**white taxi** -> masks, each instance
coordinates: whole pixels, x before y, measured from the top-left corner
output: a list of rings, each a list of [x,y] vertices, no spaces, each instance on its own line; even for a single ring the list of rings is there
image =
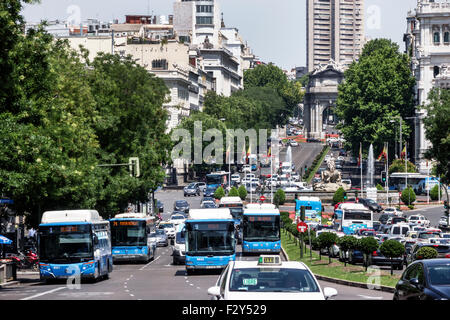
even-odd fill
[[[221,274],[215,286],[208,289],[208,294],[215,300],[325,300],[338,294],[336,289],[327,287],[322,290],[316,278],[307,266],[300,262],[291,261],[287,262],[281,260],[280,256],[274,255],[261,255],[257,261],[231,261]]]

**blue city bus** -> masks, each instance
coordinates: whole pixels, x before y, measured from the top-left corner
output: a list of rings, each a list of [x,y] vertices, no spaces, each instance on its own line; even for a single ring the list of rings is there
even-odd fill
[[[280,225],[280,211],[274,207],[267,207],[263,205],[258,206],[253,204],[244,209],[243,220],[243,236],[242,249],[243,253],[260,253],[264,252],[277,253],[281,252]]]
[[[373,212],[368,209],[363,205],[359,203],[343,203],[335,210],[334,217],[334,228],[338,231],[340,231],[347,235],[351,235],[356,234],[358,230],[363,229],[373,229]]]
[[[144,213],[125,213],[121,214],[117,214],[113,219],[110,219],[111,235],[113,262],[125,261],[130,262],[134,261],[147,262],[155,257],[155,249],[149,240],[149,235],[155,228],[155,218],[147,215]]]
[[[227,180],[230,173],[222,171],[221,172],[217,172],[206,175],[206,181],[207,187],[213,188],[217,189],[219,187],[223,187],[227,184]]]
[[[218,269],[222,269],[226,267],[230,261],[234,261],[236,257],[236,246],[234,221],[228,208],[219,208],[217,209],[200,209],[190,210],[189,217],[185,222],[185,238],[186,242],[185,251],[185,265],[187,273],[190,274],[197,270]]]
[[[296,217],[300,217],[301,211],[301,207],[304,206],[305,208],[305,222],[311,222],[321,224],[322,204],[320,198],[316,197],[299,197],[299,198],[296,202]]]
[[[94,210],[67,210],[63,211],[48,211],[43,213],[42,219],[38,229],[38,252],[40,259],[39,268],[41,281],[57,279],[98,279],[102,277],[107,278],[109,274],[113,269],[113,262],[111,250],[110,232],[109,223],[101,218],[98,212]]]

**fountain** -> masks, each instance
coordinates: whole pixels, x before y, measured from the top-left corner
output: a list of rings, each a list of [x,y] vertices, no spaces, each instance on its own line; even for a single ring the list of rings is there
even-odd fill
[[[289,146],[286,153],[286,162],[288,162],[292,163],[292,150],[291,146]]]
[[[335,192],[342,187],[347,192],[351,187],[347,184],[342,182],[342,176],[340,171],[336,169],[335,160],[333,156],[327,161],[328,170],[321,172],[321,182],[316,183],[313,187],[314,191],[320,191]]]
[[[375,174],[374,160],[373,145],[371,144],[369,148],[369,150],[367,164],[366,187],[367,185],[366,191],[367,195],[366,198],[371,199],[375,201],[377,201],[377,190],[375,186],[374,185],[374,172]]]
[[[373,184],[374,178],[374,171],[375,173],[374,166],[374,160],[373,145],[371,144],[369,148],[368,158],[367,162],[367,166],[366,185],[369,187],[374,187],[374,182]]]

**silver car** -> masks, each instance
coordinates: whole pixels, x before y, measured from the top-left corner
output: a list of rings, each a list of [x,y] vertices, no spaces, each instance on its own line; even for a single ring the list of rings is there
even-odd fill
[[[164,246],[164,247],[168,246],[168,238],[164,230],[162,229],[156,229],[155,232],[153,232],[150,234],[151,242],[153,242],[157,245],[155,246]]]

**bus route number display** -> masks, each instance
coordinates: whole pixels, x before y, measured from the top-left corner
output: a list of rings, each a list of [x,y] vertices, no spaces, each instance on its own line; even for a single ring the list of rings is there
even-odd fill
[[[78,230],[77,226],[64,226],[60,228],[60,232],[62,233],[77,232]]]
[[[113,226],[138,226],[138,222],[136,221],[114,221],[113,224]]]
[[[252,222],[270,222],[274,221],[274,217],[266,216],[259,216],[255,217],[249,217],[249,221]]]

